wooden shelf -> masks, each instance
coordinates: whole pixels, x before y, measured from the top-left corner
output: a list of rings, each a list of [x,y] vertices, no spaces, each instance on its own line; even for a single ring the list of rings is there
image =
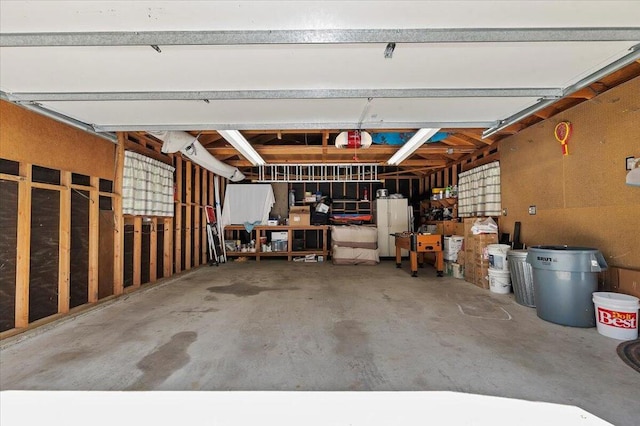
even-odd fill
[[[345,214],[368,215],[372,215],[372,209],[371,200],[342,199],[333,199],[331,206],[331,213],[336,214]]]
[[[441,207],[445,208],[452,207],[457,204],[458,200],[457,198],[452,197],[450,198],[446,198],[435,200],[429,200],[431,206]]]
[[[329,253],[328,246],[328,225],[301,225],[295,226],[289,225],[267,226],[262,225],[260,226],[255,226],[251,232],[252,239],[256,241],[256,252],[226,251],[227,256],[238,257],[255,257],[258,262],[261,257],[287,257],[290,262],[294,256],[295,257],[311,254],[322,255],[326,259]],[[322,233],[321,247],[316,249],[294,250],[291,249],[295,231],[316,231]],[[263,252],[260,241],[260,237],[266,237],[268,231],[274,231],[278,232],[287,231],[287,251],[279,251]],[[225,239],[238,239],[236,238],[227,238],[227,235],[233,235],[234,232],[247,231],[243,225],[227,225],[224,229],[223,235],[225,235]]]
[[[444,221],[426,221],[425,224],[428,225],[436,225],[436,233],[444,235],[464,235],[464,228],[462,223],[454,220],[446,220]]]

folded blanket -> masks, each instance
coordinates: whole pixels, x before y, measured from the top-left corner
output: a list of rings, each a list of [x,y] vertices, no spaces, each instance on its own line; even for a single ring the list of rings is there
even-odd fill
[[[251,233],[254,227],[261,224],[263,222],[259,221],[256,221],[252,222],[244,222],[244,226],[246,231],[250,233]]]

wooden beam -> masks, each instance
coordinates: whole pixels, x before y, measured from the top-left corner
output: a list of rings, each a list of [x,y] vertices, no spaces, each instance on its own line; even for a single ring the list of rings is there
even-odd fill
[[[183,161],[180,156],[175,156],[174,158],[176,162],[176,188],[177,200],[175,206],[175,218],[174,222],[175,230],[174,234],[175,260],[175,273],[178,273],[182,271],[182,249],[181,245],[182,233],[182,175]]]
[[[114,229],[114,244],[113,285],[113,291],[116,296],[123,294],[124,288],[124,228],[123,205],[122,195],[123,193],[123,177],[124,165],[126,133],[118,132],[118,143],[116,147],[115,164],[115,173],[113,185],[113,190],[116,195],[113,199]]]
[[[125,141],[125,146],[126,150],[132,151],[137,153],[154,159],[167,164],[171,165],[172,163],[171,159],[166,155],[158,152],[145,146],[136,143],[129,140]]]
[[[150,246],[149,269],[149,282],[154,283],[157,279],[157,235],[158,217],[152,217],[150,225],[151,228],[150,233]]]
[[[256,146],[255,149],[262,157],[275,156],[281,156],[285,158],[298,155],[303,156],[316,156],[321,157],[325,148],[329,157],[352,156],[352,150],[341,149],[334,146],[328,145],[326,148],[321,145],[310,145],[306,146],[296,145],[269,145],[265,146]],[[364,149],[358,150],[358,156],[392,156],[398,149],[397,147],[388,145],[377,145]],[[436,144],[430,144],[417,149],[415,153],[428,154],[438,153],[441,154],[446,153],[450,146],[440,143]],[[238,152],[232,147],[225,146],[218,148],[208,148],[209,152],[216,157],[238,155]],[[485,141],[485,145],[491,143]]]
[[[577,98],[582,99],[589,100],[593,98],[599,94],[595,89],[589,86],[582,89],[567,95],[566,97],[569,98]]]
[[[195,169],[194,181],[194,192],[193,196],[194,200],[193,234],[194,242],[194,247],[192,255],[194,260],[194,265],[196,266],[200,265],[200,248],[202,239],[201,220],[203,210],[201,206],[201,179],[200,175],[201,171],[201,167],[194,165]]]
[[[207,257],[206,253],[207,251],[207,247],[206,220],[204,208],[201,208],[201,227],[203,228],[201,232],[202,237],[202,241],[205,241],[201,245],[201,255],[200,253],[201,264],[205,264]],[[208,191],[208,176],[209,172],[203,168],[201,176],[201,202],[203,206],[211,203],[207,200]]]
[[[59,258],[58,281],[58,313],[68,313],[70,308],[70,270],[71,232],[71,191],[70,187],[71,181],[71,172],[67,171],[60,171],[60,183],[62,187],[60,194],[59,238]]]
[[[133,251],[133,286],[138,288],[141,284],[141,272],[142,264],[141,266],[142,242],[142,216],[135,216],[134,219]]]
[[[416,159],[409,159],[402,162],[399,166],[404,168],[409,167],[424,167],[428,166],[433,167],[442,167],[446,166],[449,162],[445,160],[438,160]]]
[[[328,146],[328,142],[330,135],[329,131],[325,131],[323,134],[322,143],[322,161],[325,162],[327,161]]]
[[[143,145],[147,147],[151,146],[150,150],[151,149],[155,151],[160,152],[163,144],[163,142],[158,139],[154,136],[150,135],[145,132],[128,132],[128,140],[136,140],[140,142],[140,145]],[[170,156],[165,154],[165,155],[169,160]]]
[[[163,278],[171,277],[173,273],[173,254],[174,250],[173,243],[174,240],[173,235],[174,235],[173,218],[167,217],[163,220],[164,231],[163,250]]]
[[[89,192],[90,201],[89,204],[89,244],[88,285],[88,303],[94,303],[98,301],[99,257],[99,178],[91,176],[90,180],[92,188]]]
[[[185,230],[185,265],[182,266],[186,270],[191,269],[192,261],[192,242],[193,237],[192,222],[193,195],[192,188],[193,183],[192,172],[193,163],[186,161],[186,207]]]
[[[378,177],[382,178],[386,177],[397,176],[405,174],[414,174],[418,177],[422,177],[424,175],[429,171],[435,171],[440,169],[437,167],[425,167],[421,168],[417,167],[418,168],[408,168],[395,171],[391,172],[379,173]]]
[[[469,146],[477,148],[486,146],[486,144],[464,135],[460,133],[461,134],[452,134],[446,139],[452,142],[459,146],[460,145]]]
[[[490,151],[494,150],[500,147],[493,147],[490,149],[486,149],[477,155],[468,156],[460,160],[461,167],[461,171],[466,171],[471,169],[500,159],[500,154],[499,150],[491,154],[490,155]],[[482,157],[478,157],[481,153]]]
[[[481,133],[477,133],[474,131],[469,131],[461,129],[452,137],[457,138],[466,138],[465,140],[470,141],[479,147],[483,147],[487,145],[491,145],[493,142],[493,140],[489,138],[483,138]]]
[[[27,163],[20,163],[19,168],[19,172],[21,179],[18,184],[18,206],[17,229],[16,260],[16,282],[15,305],[15,328],[21,328],[27,327],[29,322],[29,297],[30,263],[31,223],[32,193],[31,183],[32,179],[32,165]]]
[[[453,164],[451,167],[452,183],[452,185],[457,185],[458,181],[458,175],[457,168],[458,170],[457,164]]]

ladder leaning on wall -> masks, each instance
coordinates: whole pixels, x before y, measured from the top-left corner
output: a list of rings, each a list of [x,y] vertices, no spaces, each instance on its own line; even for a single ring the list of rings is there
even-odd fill
[[[209,267],[214,265],[219,266],[219,263],[225,261],[221,246],[221,243],[218,231],[215,211],[212,205],[207,205],[203,208],[205,209],[207,223],[206,225],[208,241],[209,255],[210,258],[209,263]]]

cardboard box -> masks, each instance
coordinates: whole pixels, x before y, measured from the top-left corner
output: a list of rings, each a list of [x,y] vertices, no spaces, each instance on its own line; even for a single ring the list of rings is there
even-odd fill
[[[457,263],[464,267],[466,262],[466,252],[462,250],[461,249],[458,253],[457,258]]]
[[[299,226],[301,225],[306,226],[310,226],[310,206],[291,206],[289,213],[289,226]]]
[[[464,270],[464,280],[473,284],[475,279],[475,264],[472,262],[466,262]]]
[[[441,221],[436,224],[436,233],[439,234],[450,236],[450,235],[454,235],[456,232],[456,226],[457,222],[449,221]]]
[[[472,237],[473,233],[471,232],[471,228],[475,222],[476,218],[474,217],[470,217],[472,218],[464,218],[463,223],[464,232],[463,236],[468,237]]]
[[[610,285],[611,291],[634,296],[640,298],[640,271],[622,268],[610,267],[609,270]]]
[[[477,268],[476,266],[475,273],[474,284],[479,287],[485,289],[489,289],[488,271],[488,267],[486,268]]]
[[[464,218],[463,222],[464,232],[463,236],[468,237],[474,237],[480,235],[495,235],[497,239],[498,234],[480,234],[474,235],[471,230],[471,229],[477,219],[486,219],[486,217],[473,217],[471,218]],[[498,221],[495,218],[494,221]]]
[[[498,243],[498,234],[480,234],[478,235],[474,235],[473,237],[467,237],[467,239],[471,238],[473,246],[474,258],[477,261],[481,259],[488,261],[489,258],[488,253],[488,245]]]
[[[286,231],[279,231],[277,232],[272,232],[271,235],[271,240],[274,241],[287,241],[288,239],[288,232]]]

